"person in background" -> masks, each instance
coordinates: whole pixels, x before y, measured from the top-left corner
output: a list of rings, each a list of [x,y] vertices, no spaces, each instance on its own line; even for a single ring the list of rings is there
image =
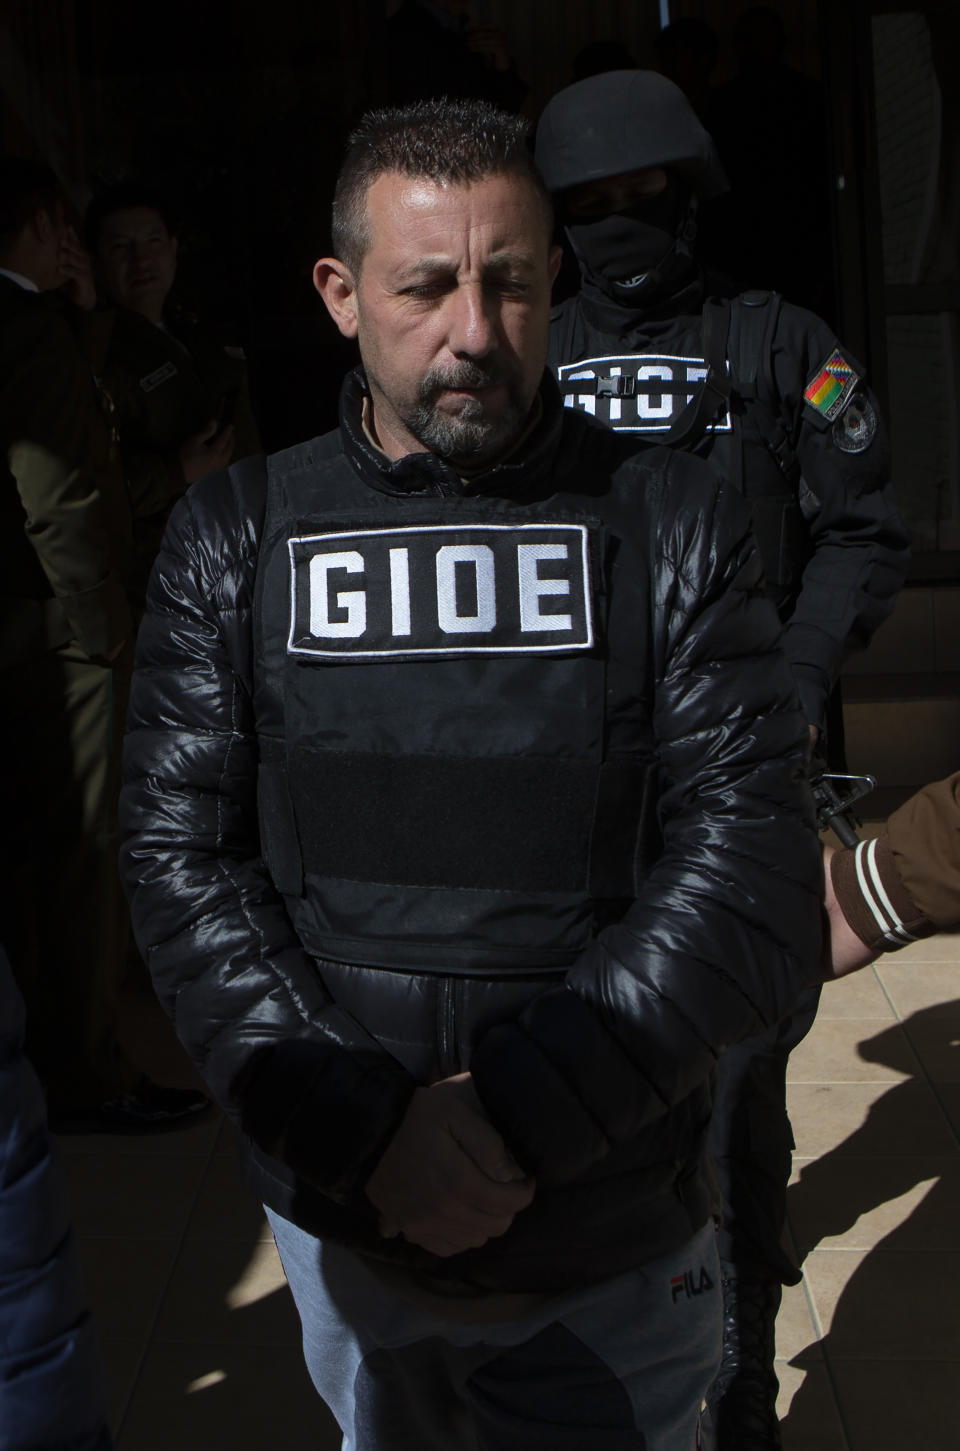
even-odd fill
[[[121,724],[130,665],[132,625],[125,587],[129,561],[129,508],[92,376],[69,325],[51,297],[66,282],[75,285],[78,243],[58,179],[47,167],[9,157],[0,163],[0,505],[3,511],[0,582],[0,661],[4,707],[0,715],[0,737],[5,765],[0,791],[3,815],[0,930],[27,1006],[27,1051],[46,1088],[52,1125],[58,1129],[150,1129],[185,1122],[207,1105],[203,1094],[164,1088],[145,1077],[126,1055],[118,1038],[117,999],[125,968],[125,911],[118,895],[116,818]]]
[[[135,560],[133,591],[138,608],[171,506],[190,484],[236,459],[259,451],[260,443],[250,401],[242,349],[222,344],[193,314],[177,305],[173,293],[177,270],[178,240],[165,203],[151,188],[132,182],[119,185],[94,197],[85,216],[85,243],[93,259],[97,292],[108,307],[90,320],[92,365],[110,399],[134,518]]]
[[[549,359],[569,408],[589,413],[621,436],[702,455],[741,492],[750,508],[772,602],[784,624],[784,643],[813,745],[836,752],[838,732],[827,707],[847,651],[864,644],[889,613],[904,576],[907,542],[891,498],[888,449],[879,407],[860,365],[822,320],[765,290],[716,297],[693,255],[699,203],[722,192],[726,182],[709,137],[680,88],[658,73],[626,70],[586,80],[559,92],[546,107],[538,125],[536,155],[581,268],[580,290],[552,314]],[[718,1064],[711,1135],[724,1201],[721,1253],[727,1306],[724,1367],[708,1401],[722,1451],[766,1451],[780,1445],[775,1409],[774,1326],[783,1283],[796,1283],[800,1274],[781,1246],[792,1137],[784,1102],[787,1055],[814,1022],[819,992],[812,986],[765,1038],[731,1047]]]
[[[171,516],[140,632],[125,763],[123,865],[138,939],[161,997],[206,1080],[247,1138],[251,1182],[265,1203],[303,1323],[307,1364],[351,1446],[439,1451],[466,1444],[498,1451],[694,1447],[702,1397],[719,1362],[721,1314],[707,1138],[711,1072],[723,1046],[776,1021],[820,962],[820,853],[802,767],[808,743],[742,501],[689,454],[644,450],[566,409],[545,366],[554,248],[550,202],[530,159],[524,123],[479,101],[440,101],[368,114],[352,137],[334,199],[334,255],[317,262],[314,281],[339,329],[359,343],[362,366],[345,380],[338,431],[198,483]]]

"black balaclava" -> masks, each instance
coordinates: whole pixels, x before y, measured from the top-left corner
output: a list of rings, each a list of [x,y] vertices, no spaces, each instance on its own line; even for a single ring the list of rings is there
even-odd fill
[[[563,89],[546,104],[536,131],[536,160],[549,191],[561,201],[575,188],[653,168],[662,168],[668,176],[667,191],[623,212],[590,222],[568,215],[562,218],[582,270],[584,294],[628,312],[651,313],[682,293],[698,275],[692,256],[697,199],[710,200],[728,187],[710,138],[681,89],[657,72],[625,70],[590,77]]]
[[[697,202],[692,187],[676,174],[669,173],[665,191],[626,210],[593,220],[577,220],[568,216],[564,218],[567,235],[580,266],[584,282],[593,285],[614,302],[628,308],[644,308],[676,291],[693,272],[692,247],[695,235]]]

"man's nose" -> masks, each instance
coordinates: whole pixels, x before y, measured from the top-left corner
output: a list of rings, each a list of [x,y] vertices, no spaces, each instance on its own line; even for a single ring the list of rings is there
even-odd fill
[[[495,349],[497,342],[497,324],[496,309],[490,297],[481,286],[468,285],[457,288],[450,298],[451,316],[448,344],[455,356],[485,357]]]

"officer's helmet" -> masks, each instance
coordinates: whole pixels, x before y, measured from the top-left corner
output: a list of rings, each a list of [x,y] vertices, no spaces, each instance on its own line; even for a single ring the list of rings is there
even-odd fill
[[[711,199],[729,188],[711,138],[680,89],[667,78],[653,71],[625,70],[593,75],[562,90],[548,103],[539,122],[536,139],[536,161],[550,192],[557,193],[599,179],[653,167],[663,167],[684,175],[701,198]]]

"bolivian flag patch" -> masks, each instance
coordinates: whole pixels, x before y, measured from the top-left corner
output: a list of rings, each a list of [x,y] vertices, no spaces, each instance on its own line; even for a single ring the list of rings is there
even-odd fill
[[[860,381],[860,375],[838,349],[835,349],[825,363],[816,372],[805,388],[804,398],[807,403],[831,423],[841,414]]]

